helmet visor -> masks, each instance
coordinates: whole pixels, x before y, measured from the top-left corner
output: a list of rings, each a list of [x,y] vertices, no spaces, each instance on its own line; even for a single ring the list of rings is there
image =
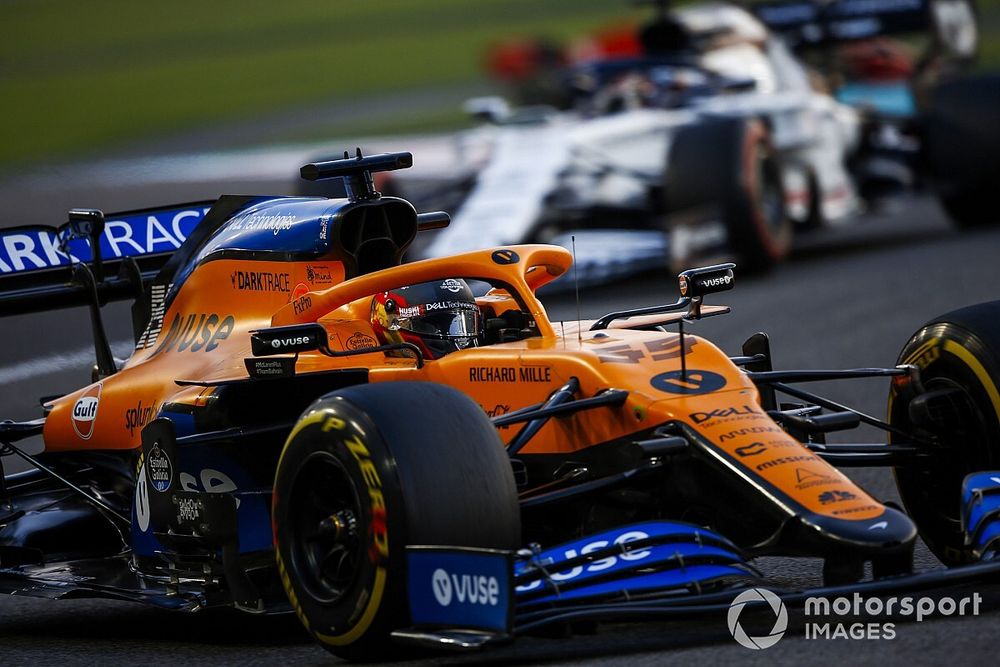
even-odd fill
[[[396,322],[397,327],[422,336],[432,336],[442,338],[456,338],[477,337],[480,329],[479,322],[480,315],[478,309],[463,309],[448,311],[436,312],[429,314],[400,318]]]

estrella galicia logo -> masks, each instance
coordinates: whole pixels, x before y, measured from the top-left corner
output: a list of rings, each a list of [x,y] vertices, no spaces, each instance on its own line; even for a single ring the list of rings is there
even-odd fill
[[[499,265],[511,265],[519,262],[519,256],[515,251],[508,249],[500,249],[502,250],[497,250],[492,253],[492,260]]]
[[[730,605],[727,617],[728,627],[732,636],[740,645],[753,650],[759,650],[768,648],[776,644],[783,637],[788,625],[788,616],[786,608],[781,599],[772,591],[762,588],[750,588],[737,595]],[[775,615],[775,622],[768,634],[760,636],[749,636],[740,623],[740,616],[744,608],[749,603],[765,603]],[[760,608],[766,606],[761,604]]]
[[[166,492],[170,487],[172,479],[172,467],[170,459],[157,443],[153,445],[149,453],[146,463],[146,471],[150,482],[154,489],[159,492]]]
[[[723,388],[726,384],[725,377],[709,371],[691,369],[683,375],[681,371],[670,371],[658,374],[651,379],[650,383],[654,388],[667,393],[690,395],[695,395],[709,393]]]
[[[378,342],[375,339],[360,332],[356,332],[347,339],[345,346],[346,348],[353,351],[358,350],[376,347]]]

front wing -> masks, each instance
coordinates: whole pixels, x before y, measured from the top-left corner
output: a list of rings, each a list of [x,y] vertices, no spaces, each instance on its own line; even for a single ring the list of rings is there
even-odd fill
[[[632,525],[542,551],[535,548],[515,552],[454,547],[413,546],[408,548],[408,589],[412,626],[392,633],[397,642],[441,650],[473,650],[508,641],[550,625],[584,621],[649,620],[725,613],[739,593],[756,586],[766,586],[788,605],[799,605],[812,597],[833,598],[857,593],[874,596],[978,582],[1000,582],[1000,559],[845,585],[794,590],[769,585],[735,545],[708,529],[672,522],[654,521]],[[763,599],[747,603],[752,607],[768,603]]]

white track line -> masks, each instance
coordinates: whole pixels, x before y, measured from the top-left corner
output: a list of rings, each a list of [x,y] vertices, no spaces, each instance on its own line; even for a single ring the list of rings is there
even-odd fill
[[[72,164],[51,166],[42,171],[30,172],[18,178],[18,182],[40,187],[64,184],[72,172],[72,182],[102,185],[110,183],[132,186],[169,183],[178,184],[241,180],[251,181],[298,180],[299,167],[310,160],[339,156],[346,146],[364,146],[367,153],[405,149],[419,155],[422,163],[450,162],[451,147],[446,138],[438,135],[419,135],[408,137],[376,137],[359,140],[318,143],[288,144],[210,152],[104,160],[87,164],[85,171]]]
[[[42,358],[17,363],[4,367],[0,367],[0,383],[16,382],[73,369],[85,369],[94,363],[95,357],[94,347],[85,347],[71,352],[63,353],[48,353]],[[124,358],[131,354],[134,344],[130,341],[115,341],[111,345],[113,354],[119,358]]]

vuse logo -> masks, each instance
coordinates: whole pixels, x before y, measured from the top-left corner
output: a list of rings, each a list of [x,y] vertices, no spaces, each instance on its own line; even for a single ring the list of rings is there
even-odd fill
[[[451,580],[446,570],[440,569],[435,570],[432,576],[432,586],[435,598],[441,606],[446,606],[450,605],[452,597],[452,589]]]
[[[442,568],[437,568],[432,574],[432,587],[435,598],[439,605],[446,607],[454,601],[463,604],[496,606],[499,598],[499,583],[496,577],[482,575],[458,574],[450,574]]]

